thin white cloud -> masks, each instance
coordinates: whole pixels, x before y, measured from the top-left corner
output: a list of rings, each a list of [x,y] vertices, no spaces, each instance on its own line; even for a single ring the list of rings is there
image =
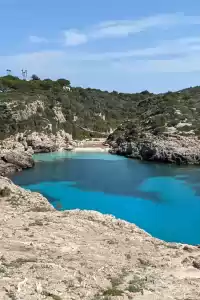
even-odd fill
[[[3,74],[9,65],[13,74],[20,76],[20,69],[26,68],[30,77],[34,73],[43,78],[48,77],[54,78],[63,77],[69,78],[73,83],[81,85],[85,83],[93,87],[105,88],[109,85],[116,89],[115,80],[112,78],[116,78],[116,82],[126,85],[128,78],[136,78],[144,76],[151,78],[164,74],[173,74],[180,73],[185,74],[195,72],[200,72],[200,37],[196,36],[191,36],[173,40],[164,41],[154,47],[149,47],[138,49],[130,49],[126,51],[118,52],[96,53],[92,53],[77,51],[71,49],[54,51],[44,51],[32,53],[27,53],[10,56],[0,56],[0,69]]]
[[[179,26],[198,25],[200,24],[200,17],[194,16],[187,16],[182,13],[176,13],[174,14],[160,14],[156,15],[133,20],[113,20],[100,23],[90,27],[90,28],[84,30],[72,29],[68,29],[64,31],[64,44],[67,46],[77,46],[88,42],[93,40],[113,38],[119,38],[126,37],[143,32],[149,30],[153,28],[157,29],[168,29],[171,27]],[[44,37],[32,35],[28,38],[31,43],[46,43],[49,41]],[[58,39],[55,43],[59,43]]]
[[[64,33],[65,39],[65,45],[68,46],[75,46],[86,43],[88,39],[86,34],[78,32],[77,30],[71,29],[70,30],[66,30]]]
[[[46,38],[32,35],[33,36],[29,36],[29,41],[32,43],[40,44],[41,43],[47,43],[48,41]]]
[[[81,85],[105,89],[123,90],[125,86],[129,91],[138,90],[142,87],[152,89],[150,82],[154,82],[153,85],[159,89],[161,84],[166,90],[171,88],[174,84],[175,78],[177,85],[183,76],[185,79],[185,85],[187,85],[187,78],[190,85],[199,80],[194,76],[194,72],[200,72],[200,59],[199,61],[200,49],[199,52],[194,52],[188,53],[183,57],[164,59],[152,58],[154,59],[140,58],[134,58],[117,61],[113,60],[98,61],[86,61],[83,59],[84,53],[75,53],[67,51],[50,51],[31,53],[27,53],[10,56],[0,56],[0,70],[3,75],[8,66],[10,66],[13,75],[20,76],[21,70],[23,68],[27,68],[29,76],[36,74],[42,78],[52,78],[65,77],[70,79],[73,85]],[[189,79],[193,76],[193,82]],[[160,79],[159,83],[155,78]],[[169,76],[167,81],[165,76]]]
[[[167,40],[160,43],[154,47],[150,47],[142,48],[131,50],[123,51],[107,52],[93,53],[82,55],[82,60],[95,61],[114,60],[119,59],[117,60],[128,59],[146,59],[155,58],[159,56],[178,56],[187,55],[191,53],[195,53],[200,51],[200,37],[187,37],[174,40]]]
[[[0,70],[6,70],[8,64],[14,72],[20,71],[22,67],[28,69],[29,74],[36,73],[41,76],[47,77],[64,76],[70,76],[70,74],[77,74],[87,72],[95,73],[100,72],[103,74],[112,69],[113,75],[118,70],[123,73],[128,72],[134,73],[141,72],[147,73],[186,72],[200,71],[200,62],[199,58],[200,54],[200,39],[197,37],[192,37],[183,39],[175,41],[169,41],[154,48],[147,48],[124,52],[117,52],[96,54],[67,51],[47,51],[32,53],[28,53],[10,56],[0,56]],[[163,58],[158,55],[169,55],[169,57]],[[176,57],[171,56],[176,55]]]
[[[95,25],[88,29],[82,31],[77,29],[70,29],[65,32],[65,40],[67,46],[74,46],[86,43],[91,40],[109,38],[125,37],[145,31],[146,31],[152,28],[161,29],[167,29],[174,26],[195,25],[200,25],[200,18],[197,16],[187,16],[182,13],[176,13],[174,14],[161,14],[153,16],[145,17],[140,19],[132,20],[118,20],[108,21]]]
[[[144,18],[136,20],[125,20],[109,21],[98,25],[91,35],[92,36],[97,38],[114,37],[120,37],[127,36],[130,34],[136,34],[154,27],[162,26],[162,27],[175,25],[177,24],[179,19],[179,15],[177,14],[167,14],[165,15],[157,15]]]
[[[153,74],[176,73],[185,73],[200,72],[200,69],[199,54],[194,56],[192,55],[188,55],[183,58],[176,58],[164,60],[164,59],[142,60],[139,59],[128,63],[129,62],[117,62],[113,63],[113,67],[117,70],[123,73],[127,72],[130,73],[134,74],[138,73],[147,74],[151,74],[153,77]]]

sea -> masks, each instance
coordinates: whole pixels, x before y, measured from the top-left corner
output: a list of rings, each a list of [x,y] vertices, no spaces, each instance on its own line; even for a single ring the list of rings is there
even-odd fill
[[[15,174],[11,178],[16,184],[28,190],[39,192],[44,195],[53,206],[58,210],[70,210],[74,209],[99,211],[104,214],[109,214],[121,219],[135,224],[153,236],[162,240],[172,242],[178,242],[196,245],[200,243],[200,168],[192,166],[186,166],[182,167],[173,165],[153,163],[130,159],[120,156],[112,155],[108,153],[88,152],[56,152],[58,153],[40,154],[34,155],[35,163],[35,167]]]

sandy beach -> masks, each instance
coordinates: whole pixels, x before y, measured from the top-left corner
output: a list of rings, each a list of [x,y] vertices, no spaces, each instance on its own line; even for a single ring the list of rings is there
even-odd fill
[[[75,152],[108,152],[109,148],[107,147],[102,148],[104,147],[77,147],[72,150]]]
[[[106,140],[104,139],[96,139],[94,140],[86,140],[79,143],[73,150],[73,151],[78,152],[108,152],[109,148],[108,146],[104,146],[103,143]]]

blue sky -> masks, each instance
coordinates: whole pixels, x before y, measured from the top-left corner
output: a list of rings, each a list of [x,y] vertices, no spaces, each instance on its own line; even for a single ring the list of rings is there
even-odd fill
[[[65,77],[71,80],[72,85],[78,86],[99,88],[105,90],[116,90],[124,92],[138,92],[147,89],[154,92],[161,92],[171,90],[178,90],[189,86],[200,85],[200,0],[170,0],[166,1],[158,0],[122,0],[56,0],[0,0],[0,32],[1,36],[0,57],[0,75],[4,74],[7,68],[11,69],[13,74],[20,76],[20,69],[27,68],[29,76],[34,73],[44,78],[50,77],[54,78]]]

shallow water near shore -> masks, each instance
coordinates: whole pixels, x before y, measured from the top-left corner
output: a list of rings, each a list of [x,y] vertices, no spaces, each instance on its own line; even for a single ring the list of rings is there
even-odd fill
[[[179,167],[171,165],[148,163],[112,155],[105,153],[58,152],[50,154],[38,154],[34,156],[36,163],[35,168],[24,171],[13,176],[12,180],[17,184],[32,191],[37,191],[43,194],[52,204],[57,209],[61,210],[76,209],[96,210],[102,213],[111,214],[121,219],[134,223],[155,237],[172,242],[179,242],[193,244],[200,244],[200,168],[194,167]]]

